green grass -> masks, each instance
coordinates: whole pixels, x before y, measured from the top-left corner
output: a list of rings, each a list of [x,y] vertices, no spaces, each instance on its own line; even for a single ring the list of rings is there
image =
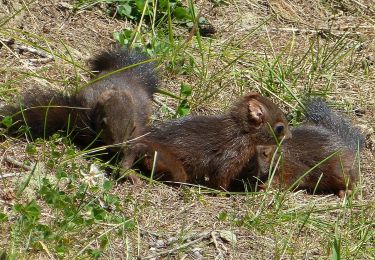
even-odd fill
[[[276,190],[256,193],[229,194],[191,185],[175,188],[153,180],[141,187],[133,187],[127,182],[117,183],[103,174],[110,165],[94,157],[89,150],[78,150],[62,132],[45,140],[39,139],[12,138],[3,130],[1,149],[31,167],[31,171],[5,164],[1,168],[0,177],[9,171],[18,173],[13,177],[0,179],[1,202],[0,221],[0,252],[11,259],[28,258],[122,258],[133,259],[139,256],[149,256],[166,249],[154,242],[161,241],[170,249],[185,245],[190,235],[213,230],[226,230],[236,234],[239,243],[230,243],[218,235],[217,247],[210,236],[199,243],[177,249],[165,256],[193,256],[191,248],[200,247],[205,257],[212,258],[220,251],[239,259],[264,258],[371,259],[375,257],[374,200],[368,197],[356,199],[349,197],[341,200],[330,196],[313,196]],[[162,80],[155,116],[156,120],[184,116],[190,113],[216,113],[224,110],[241,94],[255,90],[274,99],[288,114],[291,124],[297,125],[303,117],[303,101],[310,96],[323,96],[339,107],[350,107],[367,101],[357,93],[353,96],[336,94],[346,90],[340,85],[368,84],[373,78],[373,68],[365,62],[357,49],[367,40],[347,33],[337,34],[328,32],[323,38],[319,32],[301,35],[291,33],[286,37],[272,37],[271,29],[280,22],[275,14],[265,15],[249,30],[242,33],[220,34],[211,38],[201,36],[198,31],[195,36],[189,35],[191,28],[170,9],[159,10],[150,4],[150,9],[140,8],[132,20],[133,26],[115,33],[114,38],[120,42],[143,48],[157,60]],[[57,87],[71,93],[90,83],[90,73],[82,59],[78,59],[76,51],[79,47],[70,45],[64,35],[61,40],[26,29],[13,27],[11,18],[24,14],[29,17],[37,8],[33,2],[26,6],[20,5],[0,21],[0,39],[14,38],[15,42],[53,56],[53,60],[44,66],[25,66],[22,54],[9,57],[1,68],[0,95],[8,103],[26,86]],[[180,3],[189,13],[189,22],[195,22],[199,11],[192,8],[192,2],[172,1]],[[230,1],[215,1],[220,9],[228,12],[228,18],[236,5],[243,5],[241,1],[235,4]],[[96,6],[83,5],[81,9],[72,2],[73,12],[99,10]],[[372,188],[359,185],[359,194]],[[361,178],[370,178],[368,173],[361,173]],[[96,28],[95,21],[87,27]]]

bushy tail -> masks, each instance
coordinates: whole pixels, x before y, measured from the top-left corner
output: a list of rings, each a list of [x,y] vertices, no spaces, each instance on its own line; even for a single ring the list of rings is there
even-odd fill
[[[107,73],[111,71],[119,70],[123,68],[123,71],[119,72],[120,76],[124,79],[130,79],[136,81],[141,85],[144,86],[145,90],[151,95],[155,93],[157,89],[157,78],[155,72],[155,63],[151,61],[150,57],[142,53],[138,50],[130,50],[126,48],[117,48],[116,50],[103,52],[95,57],[91,60],[92,70],[101,73]]]
[[[12,134],[18,131],[21,126],[25,126],[24,131],[35,137],[43,137],[57,131],[65,128],[69,125],[76,125],[72,122],[76,120],[81,108],[74,107],[74,98],[67,96],[60,92],[51,90],[42,90],[34,89],[23,93],[20,101],[14,104],[4,106],[0,108],[0,118],[3,119],[6,117],[12,118],[12,126],[7,125],[7,126]]]
[[[320,99],[313,99],[308,102],[306,106],[306,120],[315,124],[322,126],[331,131],[341,138],[351,149],[358,150],[358,146],[360,150],[364,147],[365,140],[359,129],[352,126],[350,122],[342,116],[332,110],[328,107],[327,103]]]
[[[81,104],[86,104],[81,95],[68,96],[59,91],[40,89],[34,89],[22,94],[21,100],[16,104],[0,107],[0,120],[7,116],[11,116],[13,120],[13,124],[9,130],[13,133],[22,126],[27,126],[28,132],[34,136],[43,137],[59,130],[77,128],[88,140],[95,137],[95,124],[92,120],[90,111],[84,111],[87,109],[92,109]],[[125,49],[117,49],[116,51],[104,52],[96,56],[92,61],[92,69],[100,73],[99,78],[102,74],[106,74],[123,68],[125,69],[111,75],[111,80],[120,84],[133,86],[141,86],[151,97],[156,91],[157,81],[154,69],[154,63],[148,62],[149,58],[137,51],[132,51]],[[85,99],[97,99],[105,87],[104,82],[102,87],[92,91],[88,94],[83,94]]]

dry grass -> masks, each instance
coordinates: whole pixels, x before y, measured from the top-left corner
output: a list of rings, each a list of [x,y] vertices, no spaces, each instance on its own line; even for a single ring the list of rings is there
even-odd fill
[[[210,1],[195,1],[218,32],[211,39],[204,39],[202,47],[193,40],[180,55],[183,59],[193,58],[196,65],[189,73],[172,72],[161,66],[162,87],[177,94],[181,82],[192,84],[192,113],[211,113],[222,110],[240,94],[249,89],[275,93],[274,100],[294,117],[298,101],[310,92],[323,95],[343,110],[363,129],[367,139],[366,148],[362,155],[360,192],[364,193],[356,200],[347,199],[343,200],[331,195],[314,196],[303,193],[284,193],[275,191],[258,194],[252,193],[237,195],[213,194],[202,188],[184,186],[179,188],[157,183],[146,183],[141,187],[135,187],[126,182],[107,190],[103,188],[104,177],[91,177],[84,199],[77,195],[87,180],[82,173],[87,173],[92,161],[83,156],[70,157],[69,152],[73,147],[62,138],[34,143],[24,139],[6,138],[0,145],[2,158],[10,156],[22,162],[39,162],[39,168],[32,173],[1,160],[0,174],[15,173],[20,175],[0,179],[0,247],[12,257],[48,258],[95,257],[97,253],[106,258],[130,258],[152,256],[169,249],[174,249],[161,257],[189,259],[209,258],[226,259],[298,259],[347,258],[370,259],[375,257],[375,210],[374,206],[375,164],[375,72],[375,7],[372,1],[282,1],[228,0],[216,6]],[[17,52],[12,48],[4,46],[0,49],[0,89],[4,102],[13,99],[22,89],[35,87],[73,89],[89,79],[86,63],[90,56],[110,46],[113,32],[126,28],[134,28],[133,24],[108,17],[101,8],[74,12],[72,2],[41,0],[24,6],[22,1],[3,1],[0,5],[0,41],[12,39],[23,46],[30,47],[52,55],[54,59],[45,59],[39,53]],[[72,204],[79,209],[71,223],[66,223],[68,204],[60,208],[41,195],[40,187],[47,187],[42,180],[45,176],[53,187],[74,199]],[[33,198],[41,208],[38,219],[27,219],[28,213],[15,210],[15,205],[25,205]],[[177,101],[159,94],[160,102],[173,108]],[[36,224],[49,226],[55,235],[41,236],[43,228]],[[69,175],[66,179],[56,180],[61,168]],[[155,117],[164,117],[159,105],[155,105]],[[223,230],[235,236],[235,241],[229,241]],[[179,28],[176,32],[184,38],[187,29]],[[364,111],[363,115],[357,117],[353,111]],[[26,228],[27,223],[35,223],[35,228]],[[13,19],[5,22],[5,18],[14,15]],[[285,86],[289,86],[293,92],[293,97]],[[30,152],[30,146],[36,149],[36,153]],[[2,213],[8,218],[1,221]]]

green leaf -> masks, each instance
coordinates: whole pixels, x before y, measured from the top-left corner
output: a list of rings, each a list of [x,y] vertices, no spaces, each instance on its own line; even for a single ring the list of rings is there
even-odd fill
[[[118,7],[118,14],[122,17],[127,17],[131,19],[132,19],[136,18],[130,14],[132,14],[132,7],[127,3],[123,4]]]
[[[143,10],[145,6],[146,1],[144,0],[135,0],[135,3],[138,10],[141,15],[143,12]],[[149,13],[148,7],[145,12],[145,15],[148,15]]]
[[[341,251],[340,253],[341,243],[340,238],[338,239],[335,237],[332,244],[332,255],[331,259],[334,260],[340,260],[341,258]]]
[[[11,127],[12,123],[13,125],[13,120],[11,116],[6,116],[2,119],[1,123],[7,127],[7,128]]]
[[[184,116],[188,115],[190,111],[190,107],[187,100],[186,99],[182,101],[179,106],[177,110],[177,114],[180,116]]]
[[[51,151],[51,153],[49,153],[53,156],[52,157],[56,158],[60,158],[61,157],[61,153],[57,151]]]
[[[129,231],[134,229],[136,225],[134,221],[130,219],[126,221],[125,221],[123,226],[125,230],[129,230]]]
[[[102,249],[102,250],[106,248],[108,246],[109,242],[108,237],[106,236],[102,236],[100,239],[100,249]]]
[[[95,249],[88,249],[86,250],[87,254],[88,254],[94,259],[99,259],[102,253],[102,251]]]
[[[97,220],[105,220],[107,215],[107,213],[104,209],[97,207],[95,207],[91,209],[91,213],[93,217]]]
[[[228,215],[226,211],[223,211],[219,213],[218,218],[220,221],[225,221],[228,217]]]
[[[122,45],[123,45],[123,34],[120,32],[114,32],[113,35],[114,39],[119,43]]]
[[[192,89],[190,85],[185,84],[181,84],[180,91],[181,95],[184,95],[182,96],[187,97],[191,96],[192,92]]]
[[[176,18],[176,19],[181,20],[191,20],[191,16],[190,15],[188,9],[187,9],[183,7],[178,7],[174,9],[174,14]]]
[[[26,205],[18,204],[14,205],[14,210],[19,213],[23,215],[25,217],[30,220],[33,220],[38,219],[41,213],[41,208],[37,203],[35,200],[33,200]]]
[[[56,176],[58,180],[63,179],[61,178],[66,178],[68,175],[63,167],[58,167],[60,168],[57,168],[56,172]]]
[[[32,170],[27,176],[26,180],[22,183],[18,185],[17,194],[17,196],[20,196],[24,190],[29,184],[36,170],[36,168],[37,164],[34,164],[34,166]]]
[[[113,182],[109,180],[105,180],[107,181],[104,181],[103,185],[103,189],[106,191],[110,190],[110,188],[111,190],[113,186]]]
[[[64,256],[67,252],[68,254],[69,249],[68,251],[68,247],[67,247],[63,244],[59,244],[61,245],[56,246],[55,250],[57,254],[57,255],[62,256]]]
[[[34,145],[30,143],[28,145],[27,143],[26,149],[26,153],[29,155],[35,155],[37,153],[37,149],[36,149],[35,145]]]
[[[58,133],[54,133],[50,138],[50,140],[57,141],[61,138],[61,135]]]
[[[66,155],[72,156],[76,154],[76,150],[71,148],[68,148],[66,152],[68,154]]]
[[[164,11],[166,11],[168,7],[168,2],[173,2],[170,0],[159,0],[158,4],[159,10]]]
[[[53,168],[55,166],[56,162],[55,160],[51,159],[50,158],[47,162],[47,166],[50,168]]]
[[[2,213],[0,213],[0,223],[3,222],[9,221],[8,220],[8,218],[6,214]]]

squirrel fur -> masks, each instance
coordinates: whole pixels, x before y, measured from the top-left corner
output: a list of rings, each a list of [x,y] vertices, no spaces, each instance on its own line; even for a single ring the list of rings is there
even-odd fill
[[[104,52],[93,58],[92,63],[92,70],[98,72],[92,83],[70,96],[58,91],[48,90],[39,91],[34,89],[26,92],[22,95],[19,103],[5,106],[0,109],[1,116],[12,116],[14,124],[8,129],[13,133],[21,126],[27,125],[29,134],[38,137],[44,137],[58,130],[68,130],[73,132],[74,142],[85,146],[97,140],[96,145],[113,145],[122,143],[140,135],[144,127],[148,124],[151,113],[151,105],[152,95],[156,92],[157,82],[153,63],[144,62],[148,57],[135,51],[119,48],[113,51]]]
[[[135,157],[128,157],[129,162],[124,164],[130,167],[134,159],[144,157],[143,162],[147,169],[151,170],[155,158],[155,173],[170,181],[186,183],[201,183],[213,188],[227,190],[233,179],[237,177],[241,170],[255,153],[255,145],[268,145],[276,143],[275,136],[279,139],[290,136],[287,122],[282,111],[266,97],[254,92],[250,92],[238,100],[226,113],[219,115],[197,116],[190,116],[153,125],[146,128],[143,137],[135,141],[130,147]],[[157,158],[153,157],[157,151]]]
[[[285,188],[300,189],[304,189],[310,192],[332,192],[342,197],[347,192],[351,192],[355,185],[358,179],[358,166],[359,152],[364,148],[364,138],[358,129],[352,126],[350,122],[342,116],[331,110],[325,102],[320,99],[314,99],[309,102],[306,107],[306,118],[304,123],[296,128],[292,129],[292,138],[284,141],[281,146],[281,154],[277,151],[277,146],[267,146],[263,145],[257,146],[258,178],[265,180],[268,178],[272,165],[272,158],[274,155],[274,163],[281,156],[279,164],[275,172],[271,185]]]

